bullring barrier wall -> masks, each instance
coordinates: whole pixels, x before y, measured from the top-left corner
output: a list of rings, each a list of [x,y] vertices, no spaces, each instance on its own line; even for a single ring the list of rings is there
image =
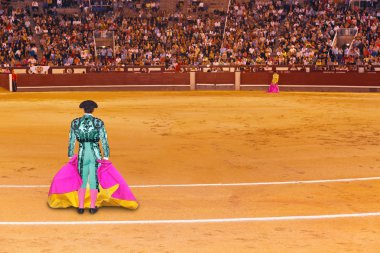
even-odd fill
[[[0,74],[0,87],[2,88],[9,89],[9,74]]]
[[[302,72],[292,72],[290,73],[279,73],[280,77],[279,85],[281,90],[296,91],[354,91],[375,92],[380,91],[380,73],[376,72],[366,73],[350,72],[334,73],[312,72],[308,73]],[[266,89],[272,77],[272,73],[264,72],[259,72],[255,73],[241,73],[241,81],[240,90],[249,90]]]
[[[135,73],[113,72],[111,73],[99,73],[77,74],[22,74],[18,75],[18,87],[20,91],[63,91],[86,90],[189,90],[190,77],[188,73]]]
[[[64,91],[87,90],[104,90],[108,91],[115,90],[219,90],[266,90],[271,80],[272,72],[187,72],[183,73],[173,72],[167,73],[163,72],[145,73],[118,72],[98,73],[90,73],[83,74],[18,74],[18,91]],[[376,92],[380,91],[380,72],[360,73],[356,72],[336,73],[312,72],[295,72],[281,73],[279,82],[280,90],[303,91],[353,91]],[[8,75],[0,75],[0,85],[5,88],[9,88],[9,79]]]

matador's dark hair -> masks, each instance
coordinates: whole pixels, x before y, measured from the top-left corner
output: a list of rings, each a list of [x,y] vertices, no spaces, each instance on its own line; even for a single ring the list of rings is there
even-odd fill
[[[91,100],[86,100],[82,102],[79,106],[79,108],[83,108],[85,113],[92,113],[96,107],[97,109],[98,107],[97,103]]]

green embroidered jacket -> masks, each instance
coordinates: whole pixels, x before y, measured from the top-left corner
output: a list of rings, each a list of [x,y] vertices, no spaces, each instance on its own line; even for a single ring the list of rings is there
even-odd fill
[[[100,140],[102,144],[103,156],[108,158],[110,154],[107,136],[103,121],[101,119],[94,117],[90,114],[85,114],[83,117],[74,119],[71,123],[71,127],[69,137],[68,157],[72,157],[74,155],[75,141],[77,140],[79,143],[78,161],[81,161],[84,153],[84,142],[90,142],[92,150],[97,160],[102,158],[101,153],[99,145]]]

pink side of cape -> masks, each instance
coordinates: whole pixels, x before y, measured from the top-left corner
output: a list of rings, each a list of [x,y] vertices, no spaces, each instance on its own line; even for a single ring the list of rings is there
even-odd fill
[[[279,93],[279,88],[277,84],[275,84],[271,83],[268,89],[268,93]]]
[[[99,160],[97,161],[101,164],[98,170],[98,180],[101,186],[105,189],[110,188],[117,184],[119,185],[118,189],[112,194],[112,197],[117,199],[126,200],[131,200],[135,201],[136,199],[125,180],[112,164],[110,161],[104,160]]]
[[[112,187],[118,184],[119,186],[117,190],[112,194],[112,197],[117,199],[124,200],[131,200],[136,201],[136,198],[134,196],[125,180],[112,164],[110,161],[104,160],[98,160],[100,166],[98,169],[98,180],[103,189],[107,189]],[[76,154],[69,162],[60,169],[54,177],[49,191],[49,195],[54,194],[63,194],[71,192],[76,191],[80,188],[82,184],[82,180],[79,174],[78,169],[78,162]]]
[[[78,168],[78,162],[77,157],[75,154],[70,160],[67,164],[62,167],[54,177],[49,191],[49,195],[54,194],[62,194],[70,192],[77,191],[80,187],[82,183],[82,181],[77,168]]]

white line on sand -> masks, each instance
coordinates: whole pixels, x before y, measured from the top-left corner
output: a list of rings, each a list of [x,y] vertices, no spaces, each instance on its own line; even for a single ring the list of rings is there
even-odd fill
[[[266,217],[237,218],[206,219],[199,219],[177,220],[132,220],[124,221],[126,220],[115,221],[109,220],[111,221],[41,221],[19,222],[0,222],[0,225],[116,225],[157,224],[162,224],[199,223],[225,223],[248,222],[282,221],[301,220],[311,220],[330,219],[347,218],[370,217],[380,217],[380,212],[371,212],[369,213],[362,213],[340,214],[317,215],[297,216],[288,216]]]
[[[258,182],[236,183],[222,183],[200,184],[167,184],[145,185],[131,185],[130,188],[157,188],[178,187],[230,187],[237,186],[235,187],[244,186],[250,186],[273,185],[278,185],[301,184],[307,184],[330,183],[344,182],[365,181],[376,181],[380,180],[380,177],[366,177],[362,178],[357,178],[335,179],[316,180],[294,181],[289,181],[267,182]],[[0,188],[46,188],[50,187],[50,185],[0,185]]]

